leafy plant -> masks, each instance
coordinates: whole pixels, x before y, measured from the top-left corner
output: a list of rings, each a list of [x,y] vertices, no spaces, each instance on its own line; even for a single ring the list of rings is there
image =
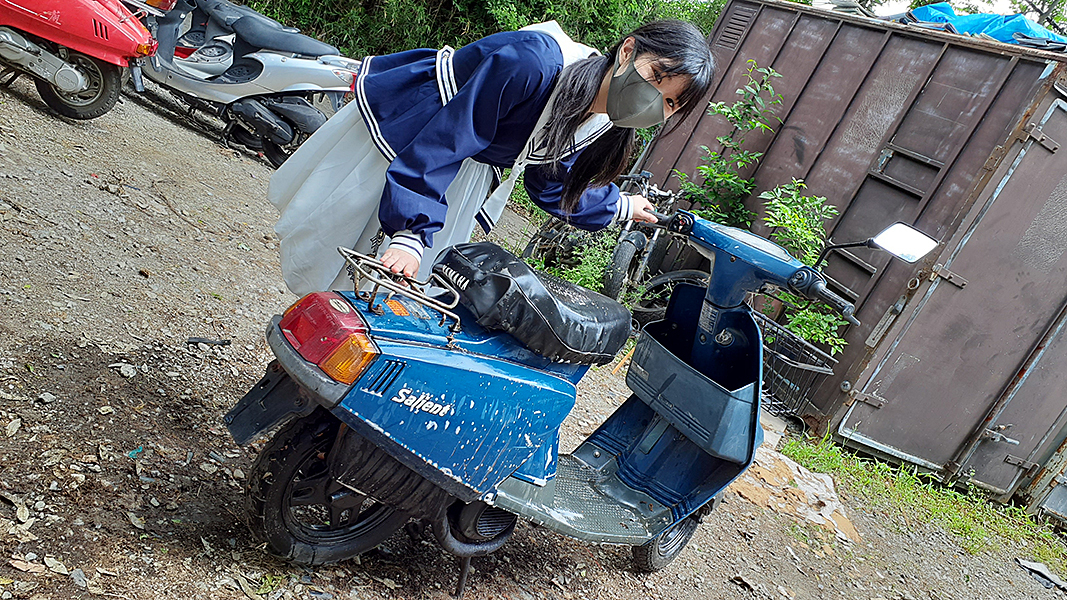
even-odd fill
[[[579,259],[574,266],[563,269],[560,275],[564,279],[578,285],[598,292],[602,287],[605,270],[611,261],[614,249],[617,242],[618,230],[613,228],[600,231],[587,237],[587,242],[575,251],[579,254]]]
[[[769,236],[804,263],[813,267],[825,244],[824,222],[839,214],[837,208],[826,203],[826,198],[818,196],[806,196],[801,193],[807,187],[803,180],[794,178],[791,182],[761,193],[758,197],[764,200],[765,214],[763,221],[774,230]]]
[[[816,262],[825,244],[826,235],[823,223],[838,214],[837,208],[826,203],[826,197],[803,195],[806,185],[802,180],[793,178],[791,182],[761,193],[758,197],[764,200],[765,214],[763,221],[772,228],[770,238],[782,246],[800,261],[810,266],[817,267]],[[786,328],[808,341],[826,346],[832,355],[843,350],[847,342],[839,335],[840,328],[847,324],[839,316],[820,305],[806,305],[798,297],[782,292],[781,297],[787,302],[786,317]]]
[[[720,147],[716,151],[702,145],[704,163],[696,168],[702,179],[698,184],[686,174],[675,170],[683,191],[692,199],[699,201],[703,208],[694,211],[703,217],[736,227],[749,228],[755,215],[744,207],[743,201],[753,191],[754,179],[743,175],[744,170],[757,164],[763,153],[743,149],[747,137],[752,131],[763,132],[774,131],[767,122],[774,116],[775,106],[781,104],[782,96],[773,89],[773,80],[782,76],[771,67],[759,67],[754,60],[749,60],[745,83],[734,92],[741,97],[732,104],[717,102],[709,104],[708,114],[722,116],[732,127],[728,134],[716,137]]]

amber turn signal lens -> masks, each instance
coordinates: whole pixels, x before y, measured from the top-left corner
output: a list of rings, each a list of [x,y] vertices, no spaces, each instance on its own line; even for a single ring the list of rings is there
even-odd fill
[[[375,343],[362,333],[352,333],[324,360],[318,366],[333,379],[341,383],[350,384],[354,383],[379,353]]]

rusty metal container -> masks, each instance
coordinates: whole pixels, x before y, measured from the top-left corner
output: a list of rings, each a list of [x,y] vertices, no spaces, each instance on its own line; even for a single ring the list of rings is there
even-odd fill
[[[1067,56],[770,0],[730,0],[711,37],[718,64],[717,80],[709,100],[733,103],[749,59],[782,73],[775,87],[785,98],[774,133],[750,136],[746,148],[766,153],[752,174],[759,192],[801,177],[811,194],[825,196],[841,213],[827,228],[834,242],[862,240],[897,220],[913,224],[943,243],[924,263],[909,266],[867,249],[833,252],[825,269],[835,291],[855,302],[862,325],[845,332],[849,343],[832,375],[814,392],[799,414],[819,432],[831,429],[849,445],[940,473],[948,482],[966,478],[1006,498],[1019,494],[1038,505],[1049,497],[1063,471],[1067,420],[1067,327],[1067,147]],[[643,165],[666,187],[676,186],[673,170],[694,174],[704,151],[729,127],[723,119],[696,111],[684,124],[655,143]],[[758,199],[750,198],[749,208],[758,212]]]

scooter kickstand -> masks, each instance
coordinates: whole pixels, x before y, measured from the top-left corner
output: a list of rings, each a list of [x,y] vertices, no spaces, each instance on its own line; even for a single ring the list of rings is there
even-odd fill
[[[454,597],[457,599],[462,599],[464,594],[472,557],[468,556],[466,557],[462,557],[460,563],[460,573],[456,591]]]

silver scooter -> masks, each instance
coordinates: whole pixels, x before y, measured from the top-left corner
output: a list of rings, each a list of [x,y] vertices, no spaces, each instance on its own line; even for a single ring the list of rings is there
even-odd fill
[[[247,7],[233,4],[225,0],[173,0],[163,3],[164,12],[137,0],[125,0],[143,11],[145,25],[160,43],[156,53],[144,68],[144,76],[170,91],[193,110],[201,110],[221,118],[225,123],[222,139],[261,151],[276,168],[333,113],[341,108],[346,93],[351,92],[360,63],[340,55],[335,47],[299,33]]]

